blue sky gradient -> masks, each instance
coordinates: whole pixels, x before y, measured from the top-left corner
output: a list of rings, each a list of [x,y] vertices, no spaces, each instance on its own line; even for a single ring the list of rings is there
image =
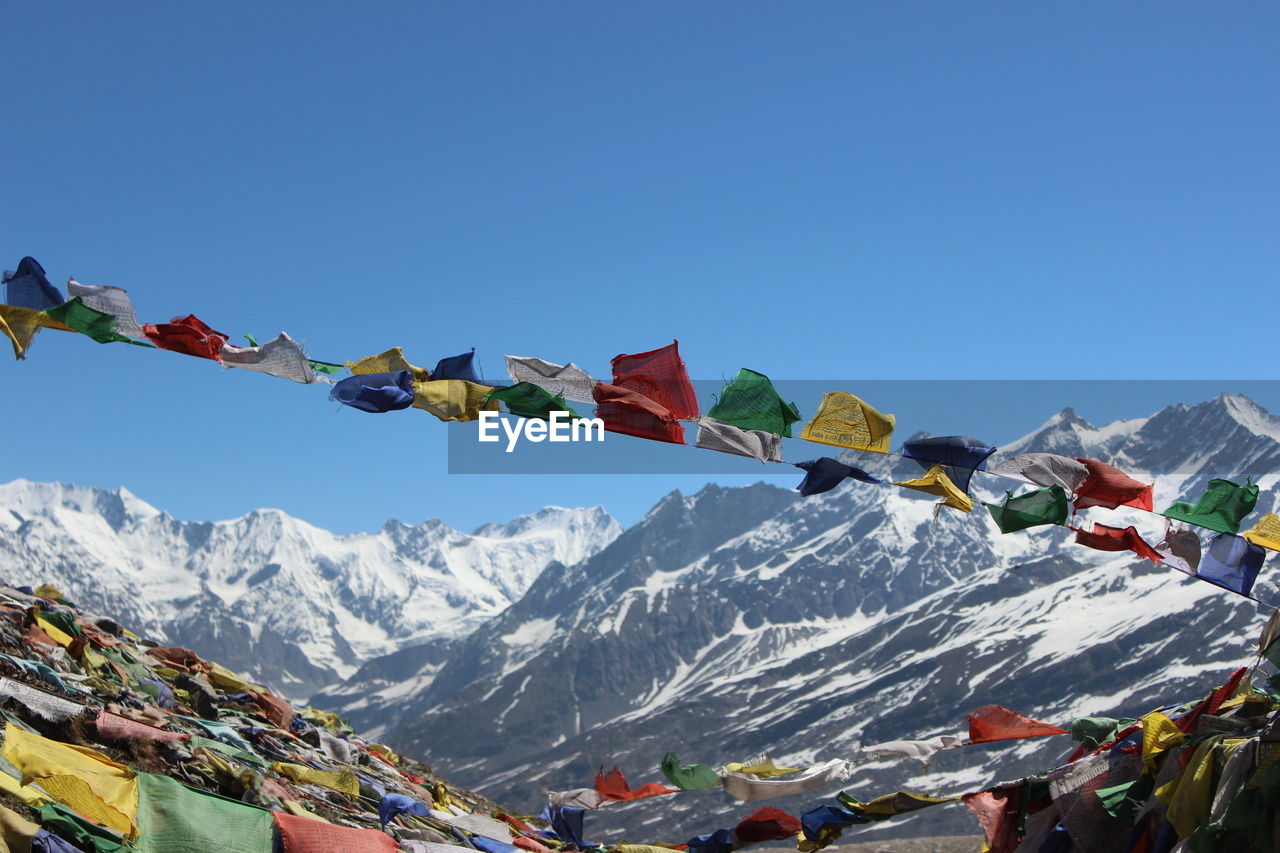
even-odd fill
[[[1280,149],[1275,39],[1280,7],[1269,3],[833,3],[447,2],[280,4],[74,6],[9,4],[3,110],[0,266],[33,254],[55,280],[127,287],[144,323],[192,313],[233,337],[289,331],[323,361],[353,359],[398,345],[424,366],[475,346],[486,375],[501,378],[504,351],[578,363],[605,377],[610,357],[678,340],[695,379],[729,378],[743,365],[782,379],[1270,379],[1276,376],[1265,305],[1277,279]],[[224,518],[269,505],[343,532],[435,516],[465,528],[551,504],[604,506],[630,523],[670,488],[697,489],[706,476],[447,476],[447,428],[420,411],[371,416],[329,404],[322,391],[178,356],[44,332],[26,362],[0,364],[6,399],[0,476],[124,487],[184,519]],[[1104,390],[1089,399],[1031,400],[1019,416],[974,400],[954,422],[903,423],[903,427],[1008,441],[1068,404],[1096,422],[1153,411],[1138,395]],[[797,471],[769,478],[793,486]]]

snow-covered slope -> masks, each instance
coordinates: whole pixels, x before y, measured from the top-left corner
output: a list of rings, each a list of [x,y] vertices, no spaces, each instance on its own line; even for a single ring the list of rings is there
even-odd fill
[[[535,581],[524,598],[422,671],[423,690],[395,708],[406,716],[387,735],[399,747],[432,760],[494,796],[534,810],[544,790],[588,786],[598,766],[618,764],[637,782],[654,780],[664,752],[675,749],[685,761],[722,763],[766,750],[793,763],[853,755],[861,744],[958,732],[966,710],[994,702],[1058,723],[1082,713],[1144,713],[1164,698],[1206,689],[1248,658],[1263,618],[1257,604],[1127,554],[1108,554],[1073,545],[1068,530],[1049,527],[1002,537],[986,512],[933,514],[933,502],[907,491],[850,482],[833,493],[806,499],[765,485],[670,495],[602,552],[577,565],[553,565]],[[1275,508],[1273,490],[1280,473],[1280,421],[1244,397],[1223,396],[1194,406],[1171,406],[1150,417],[1095,428],[1066,410],[995,458],[1032,449],[1109,460],[1138,477],[1155,477],[1158,509],[1175,499],[1195,498],[1213,475],[1261,483],[1258,514]],[[1067,747],[1059,738],[944,752],[928,777],[908,763],[861,764],[845,788],[865,799],[901,788],[948,791],[1054,762]],[[593,812],[589,822],[604,836],[681,840],[708,827],[708,814],[741,815],[746,809],[712,790]],[[1153,542],[1163,530],[1162,519],[1147,513],[1091,509],[1079,521],[1134,524]],[[973,830],[967,816],[937,808],[921,813],[913,831]],[[915,463],[890,457],[863,457],[859,463],[899,479],[919,472]],[[1030,487],[980,474],[974,493],[987,498]],[[1266,573],[1254,592],[1267,600],[1280,598]],[[810,796],[777,804],[794,812],[820,800]]]
[[[20,481],[0,485],[0,565],[13,583],[22,577],[55,583],[84,606],[120,614],[129,624],[175,643],[204,648],[217,660],[255,674],[297,698],[350,675],[367,659],[423,643],[436,644],[462,637],[518,599],[542,570],[552,562],[574,563],[597,552],[620,533],[619,525],[602,509],[547,508],[502,525],[487,525],[469,535],[432,519],[413,527],[393,520],[375,534],[336,535],[272,509],[256,510],[241,518],[217,522],[179,522],[122,489],[112,492],[69,485]]]

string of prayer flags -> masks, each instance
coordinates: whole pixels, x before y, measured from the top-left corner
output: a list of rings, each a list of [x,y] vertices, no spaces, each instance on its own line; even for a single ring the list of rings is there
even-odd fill
[[[1201,560],[1195,576],[1242,595],[1248,596],[1265,559],[1265,550],[1240,536],[1229,533],[1220,533],[1211,540]]]
[[[1096,460],[1076,458],[1089,472],[1084,481],[1075,491],[1075,510],[1094,506],[1112,509],[1123,505],[1153,511],[1153,485],[1143,483],[1130,477],[1112,466]]]
[[[381,413],[408,408],[415,402],[413,375],[407,369],[393,372],[373,373],[362,373],[341,380],[332,387],[329,394],[330,400],[370,413]]]
[[[571,418],[576,419],[582,417],[560,397],[531,382],[522,381],[508,387],[496,389],[487,395],[485,402],[492,400],[500,400],[510,414],[520,417],[542,420],[549,420],[551,412],[567,412]]]
[[[1157,563],[1161,562],[1163,556],[1143,539],[1134,526],[1119,528],[1095,523],[1092,532],[1073,528],[1076,543],[1101,551],[1114,552],[1131,551],[1141,557]]]
[[[50,283],[42,266],[33,258],[28,256],[21,259],[15,271],[5,270],[2,277],[2,282],[5,289],[5,303],[11,306],[23,307],[36,311],[42,311],[61,304],[64,300],[60,292]]]
[[[514,382],[528,382],[538,385],[550,393],[570,401],[589,403],[593,402],[592,388],[597,382],[577,365],[571,362],[566,365],[555,364],[536,357],[504,355],[508,372]]]
[[[761,462],[782,462],[781,437],[774,433],[761,430],[745,430],[709,416],[697,419],[698,428],[696,442],[697,447],[756,459]]]
[[[192,314],[185,317],[175,317],[167,324],[147,324],[142,327],[145,336],[158,348],[216,361],[220,360],[222,347],[228,342],[228,336],[212,329]]]
[[[440,359],[431,374],[432,378],[438,380],[452,379],[465,381],[477,384],[483,384],[482,380],[476,373],[474,363],[475,348],[472,348],[470,352]]]
[[[1252,512],[1257,502],[1259,487],[1250,480],[1243,486],[1229,480],[1217,478],[1210,481],[1205,492],[1195,504],[1175,500],[1162,514],[1167,517],[1227,534],[1237,534],[1242,520]]]
[[[678,340],[669,345],[646,352],[634,354],[620,354],[612,359],[613,385],[635,392],[657,402],[668,410],[677,420],[696,419],[699,415],[698,403],[684,363],[678,352]]]
[[[46,315],[99,343],[121,342],[147,347],[151,345],[128,337],[117,332],[115,317],[85,304],[80,297],[74,297],[44,311]]]
[[[999,505],[984,503],[1003,535],[1041,525],[1061,525],[1066,523],[1069,510],[1069,498],[1062,485],[1055,485],[1039,489],[1017,496],[1007,491],[1005,500]]]
[[[967,493],[973,472],[984,469],[986,459],[995,452],[996,448],[978,439],[967,436],[939,436],[907,440],[901,450],[901,456],[915,460],[925,471],[936,465],[941,465],[952,482],[963,492]]]
[[[70,297],[78,297],[85,305],[112,316],[115,324],[115,331],[132,339],[144,338],[143,331],[137,320],[132,303],[124,289],[112,286],[98,285],[82,285],[72,277],[67,280],[67,289]]]
[[[945,749],[957,748],[963,745],[963,738],[951,735],[944,735],[925,740],[897,740],[864,747],[860,750],[859,757],[865,760],[897,759],[910,758],[920,761],[926,771],[938,752]]]
[[[595,787],[603,799],[626,802],[661,795],[676,793],[678,789],[668,788],[657,782],[645,784],[636,789],[631,789],[624,775],[619,768],[615,767],[606,774],[602,766],[597,774],[595,781]]]
[[[1280,517],[1273,513],[1267,513],[1248,531],[1243,534],[1244,538],[1251,543],[1273,551],[1280,551]]]
[[[1062,487],[1069,493],[1073,493],[1083,484],[1089,473],[1089,469],[1077,460],[1056,454],[1041,452],[1032,452],[1013,456],[998,463],[989,469],[990,473],[1022,480],[1037,485],[1046,487],[1057,485]]]
[[[803,430],[800,438],[818,443],[872,452],[887,453],[890,448],[890,439],[896,423],[895,415],[881,413],[858,397],[846,392],[838,391],[825,394],[817,412]]]
[[[685,445],[683,426],[670,410],[658,402],[637,392],[607,383],[597,383],[592,390],[597,416],[603,421],[605,430],[647,439]]]
[[[974,744],[1068,733],[1065,729],[1026,717],[999,705],[987,705],[974,710],[965,715],[969,723],[969,734],[968,743]]]
[[[813,767],[784,779],[762,779],[739,772],[726,771],[722,776],[722,785],[727,793],[744,802],[775,798],[813,791],[834,781],[849,778],[850,763],[842,759],[834,759],[826,763]]]
[[[35,335],[43,328],[51,328],[64,331],[74,332],[75,330],[51,317],[45,312],[19,306],[0,305],[0,332],[9,339],[17,359],[23,359]]]
[[[1189,530],[1174,528],[1172,524],[1166,520],[1165,535],[1161,542],[1154,546],[1154,550],[1160,555],[1164,564],[1190,575],[1195,574],[1201,560],[1202,546],[1199,536]]]
[[[870,484],[882,484],[884,481],[859,468],[842,463],[830,457],[823,457],[819,459],[796,463],[795,467],[806,471],[806,476],[797,487],[802,496],[809,496],[826,492],[838,485],[847,478]]]
[[[222,347],[221,360],[224,366],[251,370],[304,384],[316,383],[315,371],[299,345],[286,332],[281,332],[277,337],[264,344],[241,347],[226,344]]]
[[[922,492],[943,498],[937,505],[951,507],[967,513],[972,510],[973,500],[951,481],[942,465],[934,465],[921,477],[905,481],[895,481],[894,485]]]
[[[376,355],[367,356],[355,362],[347,362],[346,366],[355,375],[408,371],[415,382],[426,382],[432,378],[430,372],[423,368],[410,364],[404,356],[402,348],[397,346]]]
[[[680,763],[676,753],[669,752],[664,755],[661,766],[662,773],[669,783],[681,791],[699,790],[720,787],[720,778],[713,768],[705,764],[696,764],[684,765]]]
[[[735,378],[724,386],[717,401],[708,412],[708,416],[745,430],[760,430],[784,437],[791,437],[791,424],[802,419],[794,403],[784,401],[765,374],[741,367]]]
[[[481,411],[500,411],[498,401],[488,399],[496,389],[461,379],[434,379],[430,381],[413,383],[415,391],[412,405],[433,415],[442,421],[468,422],[477,420]]]

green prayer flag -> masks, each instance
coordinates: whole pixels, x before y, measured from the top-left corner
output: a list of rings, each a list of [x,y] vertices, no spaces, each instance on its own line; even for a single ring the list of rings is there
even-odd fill
[[[745,430],[760,430],[791,438],[791,424],[802,419],[794,403],[784,401],[766,375],[742,367],[733,380],[724,387],[717,401],[706,415]]]
[[[1113,817],[1118,817],[1121,806],[1127,798],[1130,789],[1136,781],[1130,781],[1114,786],[1097,789],[1095,793],[1102,803],[1103,809]]]
[[[328,363],[309,359],[308,362],[315,372],[330,375],[336,375],[346,369],[344,365]]]
[[[120,835],[90,822],[60,803],[52,802],[35,808],[41,826],[88,853],[115,853],[126,849]]]
[[[1070,730],[1072,742],[1082,743],[1087,748],[1092,750],[1114,739],[1117,733],[1133,724],[1135,720],[1128,718],[1120,719],[1102,716],[1080,717],[1072,720]]]
[[[1055,484],[1046,488],[1038,489],[1015,497],[1006,492],[1006,498],[1002,505],[985,504],[1002,533],[1010,533],[1042,525],[1060,525],[1065,523],[1068,515],[1068,497],[1062,485]]]
[[[885,820],[891,817],[932,806],[956,801],[960,796],[934,797],[901,790],[894,793],[881,796],[867,802],[862,802],[843,791],[836,796],[842,806],[860,817],[873,821]]]
[[[42,608],[39,613],[40,617],[72,637],[78,637],[82,635],[82,631],[75,614],[68,610],[50,611]]]
[[[165,853],[178,850],[195,853],[272,853],[274,822],[270,811],[188,789],[170,777],[144,773],[138,773],[138,823],[140,834],[134,848],[141,853]]]
[[[563,397],[554,395],[537,385],[529,382],[521,382],[509,387],[496,389],[486,397],[485,402],[496,399],[504,403],[508,412],[519,417],[543,420],[550,420],[550,412],[567,412],[572,419],[578,419],[582,417],[566,403]]]
[[[116,320],[114,315],[100,311],[87,305],[77,296],[45,311],[47,315],[100,343],[121,342],[148,347],[153,346],[120,334],[116,331]]]
[[[271,763],[255,753],[243,749],[224,742],[192,734],[187,743],[188,748],[194,751],[198,749],[210,750],[250,765],[265,769],[270,767]]]
[[[670,784],[682,791],[687,791],[719,787],[721,783],[719,775],[707,764],[695,764],[681,765],[675,752],[668,752],[663,758],[661,768],[664,775]]]
[[[1212,479],[1205,492],[1195,504],[1179,501],[1175,502],[1163,512],[1164,516],[1224,533],[1237,534],[1242,520],[1254,510],[1260,488],[1250,480],[1243,486],[1225,479]]]

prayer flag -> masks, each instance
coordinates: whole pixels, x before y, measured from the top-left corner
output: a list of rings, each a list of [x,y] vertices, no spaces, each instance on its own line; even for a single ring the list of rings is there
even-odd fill
[[[1068,733],[1067,730],[1020,715],[999,705],[988,705],[979,708],[965,715],[969,722],[969,742],[974,744]]]
[[[1267,513],[1248,531],[1243,534],[1244,538],[1251,543],[1273,551],[1280,551],[1280,517],[1273,513]]]
[[[394,372],[358,374],[339,381],[330,390],[328,399],[370,413],[384,413],[389,411],[406,409],[415,403],[413,375],[407,369]]]
[[[761,462],[782,462],[781,438],[777,434],[760,430],[745,430],[733,425],[708,416],[697,420],[698,427],[696,443],[697,447],[753,458]]]
[[[1112,509],[1122,505],[1152,511],[1152,484],[1145,484],[1130,477],[1112,466],[1096,460],[1076,458],[1088,471],[1087,479],[1076,489],[1074,506],[1077,510],[1094,506]]]
[[[884,820],[891,817],[933,806],[959,800],[960,796],[942,797],[934,797],[901,790],[891,794],[883,795],[865,803],[857,800],[845,792],[838,793],[837,798],[841,804],[852,812],[874,821]]]
[[[689,853],[728,853],[735,849],[732,837],[732,830],[728,828],[722,828],[712,833],[700,835],[689,839],[686,844]]]
[[[730,424],[744,430],[760,430],[791,438],[791,424],[802,419],[794,403],[784,401],[766,375],[742,367],[735,378],[724,387],[717,401],[708,413],[708,417]]]
[[[516,382],[529,382],[537,385],[552,394],[560,396],[567,400],[589,403],[593,402],[592,387],[597,383],[582,368],[571,362],[565,366],[532,357],[504,355],[509,375]]]
[[[839,779],[847,779],[849,772],[849,763],[841,759],[834,759],[824,764],[809,768],[793,776],[781,779],[758,779],[741,772],[726,772],[722,777],[722,784],[727,793],[742,801],[754,801],[810,792]]]
[[[615,767],[606,774],[602,766],[596,776],[595,787],[604,800],[629,801],[668,794],[677,793],[676,789],[666,787],[658,783],[648,783],[634,790],[630,788],[625,777],[619,768]]]
[[[389,793],[382,796],[379,805],[379,818],[383,827],[400,814],[407,814],[424,817],[430,817],[430,810],[424,803],[414,800],[406,795],[394,793]]]
[[[797,487],[803,497],[827,492],[847,478],[870,484],[882,484],[884,481],[859,468],[842,463],[829,457],[823,457],[819,459],[796,463],[794,466],[806,471],[806,476]]]
[[[1164,563],[1184,573],[1194,575],[1200,563],[1202,547],[1199,536],[1195,532],[1188,530],[1174,529],[1167,520],[1164,539],[1154,547]]]
[[[469,352],[451,357],[447,357],[439,360],[432,374],[432,378],[438,380],[454,379],[483,385],[482,379],[476,374],[474,366],[474,348]]]
[[[1248,596],[1265,559],[1266,553],[1263,548],[1250,542],[1244,538],[1230,533],[1220,533],[1211,540],[1196,572],[1197,577],[1243,595]]]
[[[957,748],[963,744],[963,738],[950,735],[944,735],[925,740],[914,741],[902,740],[886,742],[862,748],[859,755],[866,760],[913,758],[921,762],[927,770],[936,753],[944,749]]]
[[[699,415],[698,403],[684,364],[678,353],[678,341],[670,345],[642,353],[617,355],[612,361],[613,385],[647,397],[665,408],[677,419],[696,419]]]
[[[551,412],[567,412],[570,418],[577,419],[582,417],[567,404],[564,398],[554,395],[541,387],[530,382],[520,382],[511,386],[494,390],[488,394],[485,401],[498,400],[505,404],[508,412],[519,417],[548,420]]]
[[[304,384],[310,384],[316,381],[315,372],[299,345],[287,333],[281,332],[276,338],[260,346],[240,347],[225,344],[221,351],[221,359],[224,366],[248,369]]]
[[[969,513],[973,506],[973,500],[969,497],[952,482],[941,465],[934,465],[921,477],[906,481],[895,481],[894,485],[942,497],[939,506],[948,506]]]
[[[679,444],[685,444],[683,427],[673,413],[661,404],[637,392],[606,383],[597,383],[593,388],[593,395],[597,405],[596,414],[603,422],[606,430],[648,439]]]
[[[222,348],[228,340],[228,336],[212,329],[192,314],[185,317],[176,317],[167,324],[147,324],[142,327],[146,337],[159,348],[211,360],[220,361]]]
[[[138,818],[140,834],[134,848],[142,853],[167,853],[178,850],[188,853],[271,853],[274,827],[271,812],[221,797],[192,791],[168,776],[140,773],[139,777]]]
[[[767,753],[748,758],[746,762],[730,762],[724,766],[724,771],[752,776],[759,778],[769,778],[801,772],[802,768],[796,768],[777,765]]]
[[[720,778],[713,768],[705,764],[681,765],[675,752],[667,752],[662,761],[661,769],[668,782],[680,790],[685,791],[720,787]]]
[[[431,375],[427,370],[410,364],[403,355],[402,348],[397,346],[379,354],[365,357],[356,362],[347,362],[346,366],[356,375],[405,371],[409,371],[416,382],[424,382],[431,379]]]
[[[1139,556],[1157,563],[1161,562],[1163,556],[1143,539],[1134,526],[1119,528],[1095,523],[1092,532],[1074,528],[1076,543],[1101,551],[1113,552],[1132,551]]]
[[[1074,493],[1088,476],[1090,469],[1075,459],[1051,453],[1034,452],[1015,455],[998,463],[988,469],[991,473],[1018,479],[1045,487],[1056,485],[1062,486],[1068,493]]]
[[[487,400],[496,389],[461,379],[434,379],[426,382],[415,382],[412,405],[433,415],[442,421],[470,422],[478,419],[480,411],[500,411],[497,400]]]
[[[1229,480],[1219,478],[1210,481],[1205,492],[1195,504],[1177,501],[1162,513],[1167,517],[1228,534],[1236,534],[1243,519],[1252,512],[1257,502],[1259,487],[1250,481],[1243,486]]]
[[[819,443],[879,453],[888,453],[890,440],[896,421],[895,415],[881,413],[854,395],[840,391],[825,394],[817,412],[801,433],[801,438]]]
[[[42,266],[30,256],[21,258],[16,271],[4,270],[2,280],[5,291],[5,304],[26,308],[36,311],[42,311],[60,304],[64,301],[62,295],[48,280]]]
[[[985,460],[997,449],[978,439],[966,436],[939,436],[908,440],[904,444],[900,455],[916,460],[922,469],[927,470],[935,465],[941,465],[950,479],[962,491],[967,493],[972,473],[985,467]]]
[[[133,340],[117,332],[115,318],[111,315],[100,311],[87,305],[78,296],[46,310],[47,315],[99,343],[121,342],[149,347],[149,344]]]
[[[281,839],[283,853],[334,853],[338,851],[368,851],[372,853],[395,853],[398,849],[396,841],[387,834],[377,830],[335,825],[316,818],[298,816],[276,811],[271,813]]]
[[[796,848],[803,853],[819,850],[839,839],[844,827],[871,822],[868,818],[835,805],[824,805],[806,812],[801,817],[802,833]]]
[[[770,840],[778,840],[790,838],[799,833],[801,829],[800,821],[792,815],[773,807],[761,807],[740,822],[733,830],[732,834],[739,846],[746,846]]]
[[[72,332],[76,330],[51,317],[45,312],[17,306],[0,305],[0,333],[4,334],[11,342],[16,359],[24,359],[35,335],[43,328],[50,328]]]
[[[1050,487],[1035,490],[1015,497],[1008,491],[1002,505],[985,504],[1002,533],[1006,534],[1042,525],[1061,525],[1066,523],[1069,507],[1068,495],[1062,486],[1056,484]]]
[[[125,290],[118,287],[99,285],[83,285],[69,277],[67,284],[68,296],[80,298],[84,304],[101,312],[112,315],[114,319],[116,332],[134,339],[144,337],[144,333],[136,318],[134,307]]]

